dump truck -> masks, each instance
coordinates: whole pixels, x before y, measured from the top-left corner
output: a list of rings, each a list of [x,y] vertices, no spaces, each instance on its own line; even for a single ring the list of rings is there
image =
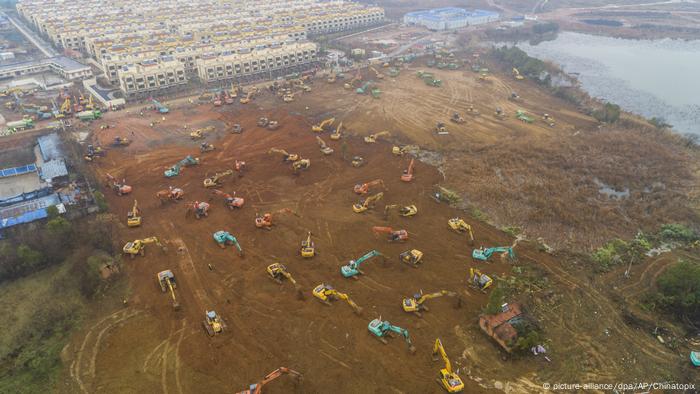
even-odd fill
[[[14,132],[27,129],[33,128],[35,125],[33,120],[29,118],[25,118],[17,121],[8,122],[6,125],[8,129]]]
[[[81,120],[84,121],[90,121],[95,120],[101,118],[102,114],[101,111],[97,110],[92,110],[88,111],[85,111],[76,113],[76,117]]]

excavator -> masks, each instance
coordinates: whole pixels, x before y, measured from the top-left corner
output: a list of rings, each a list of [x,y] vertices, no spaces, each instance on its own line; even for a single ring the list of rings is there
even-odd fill
[[[244,253],[240,245],[235,236],[228,232],[223,230],[220,230],[213,233],[213,238],[217,244],[221,249],[225,249],[227,245],[234,245],[238,251],[239,256],[243,257]]]
[[[474,249],[472,255],[475,260],[487,261],[494,253],[500,253],[504,256],[508,256],[511,259],[515,259],[515,254],[512,247],[493,247],[485,249],[483,248]]]
[[[228,176],[233,174],[233,170],[230,169],[220,173],[216,173],[212,176],[204,179],[203,184],[205,188],[207,188],[216,187],[221,185],[221,178]]]
[[[178,175],[183,167],[187,167],[192,166],[199,164],[199,158],[194,158],[188,155],[182,160],[171,167],[164,172],[165,177],[174,177]]]
[[[288,213],[296,215],[292,210],[288,208],[284,208],[276,211],[272,213],[266,213],[261,216],[256,212],[255,225],[258,228],[265,228],[270,230],[273,224],[272,220],[273,214],[277,214]]]
[[[141,225],[142,218],[141,217],[141,212],[138,206],[137,200],[134,200],[134,203],[131,210],[127,213],[127,226],[130,227],[137,227]]]
[[[440,370],[439,378],[437,378],[438,383],[449,393],[456,393],[461,392],[464,388],[464,384],[458,374],[454,372],[440,339],[437,337],[433,349],[433,361],[438,361],[437,355],[439,354],[442,358],[446,366]]]
[[[334,150],[326,144],[320,136],[316,136],[317,141],[319,145],[321,153],[325,154],[323,155],[328,155],[333,154]]]
[[[157,281],[160,287],[162,292],[169,291],[172,299],[174,309],[179,309],[180,306],[176,298],[175,291],[174,291],[177,286],[174,275],[171,270],[167,270],[157,273]]]
[[[405,312],[413,313],[420,317],[422,316],[421,311],[427,311],[429,310],[427,306],[423,305],[425,301],[430,299],[445,296],[455,297],[457,293],[445,290],[441,290],[433,293],[425,294],[421,291],[413,295],[413,297],[405,298],[403,300],[402,305]]]
[[[436,134],[441,135],[448,135],[449,133],[445,124],[446,123],[440,122],[438,122],[435,127],[434,130]]]
[[[524,77],[522,76],[517,68],[513,68],[512,71],[512,73],[515,79],[518,80],[524,80]]]
[[[206,142],[202,142],[200,145],[200,152],[203,153],[210,152],[215,150],[215,146],[213,144]]]
[[[193,211],[197,220],[203,217],[208,217],[208,213],[210,206],[207,202],[194,201],[187,203],[186,208],[186,215],[188,215]]]
[[[234,210],[236,208],[242,208],[245,202],[244,198],[238,197],[236,196],[236,192],[233,193],[233,195],[217,190],[213,190],[212,195],[223,197],[225,204],[230,210]]]
[[[479,270],[475,268],[470,268],[469,279],[471,286],[483,292],[488,288],[492,286],[493,280],[489,275],[484,274]]]
[[[411,159],[410,163],[407,169],[403,171],[403,173],[401,176],[401,181],[406,182],[411,182],[413,179],[413,172],[415,159]]]
[[[232,125],[231,133],[236,134],[241,134],[243,130],[243,129],[240,123],[236,123]]]
[[[71,102],[70,97],[66,97],[60,108],[60,113],[64,115],[68,115],[72,112],[71,109]]]
[[[379,179],[378,179],[362,184],[356,184],[353,189],[353,190],[356,194],[363,195],[368,193],[370,187],[379,186],[381,186],[386,190],[383,180]]]
[[[272,280],[273,280],[279,284],[282,284],[283,279],[287,279],[293,284],[296,289],[300,288],[296,281],[291,274],[287,270],[286,266],[280,263],[273,263],[267,267],[267,272]]]
[[[471,246],[474,242],[474,237],[472,227],[462,219],[458,217],[448,219],[448,224],[451,229],[456,232],[461,233],[467,233],[469,237],[469,242]]]
[[[311,232],[309,231],[306,239],[301,241],[300,254],[302,257],[307,258],[311,258],[315,256],[315,245],[313,241],[311,239]]]
[[[251,384],[248,389],[237,393],[238,394],[261,394],[263,386],[267,384],[276,379],[284,374],[288,374],[293,376],[298,380],[302,379],[302,374],[294,370],[285,367],[281,367],[265,376],[260,382]]]
[[[225,330],[226,326],[225,322],[223,320],[216,312],[212,310],[213,311],[205,311],[205,319],[202,323],[204,329],[207,334],[211,337],[221,333]]]
[[[113,147],[125,147],[130,145],[131,144],[131,140],[118,136],[116,136],[113,141],[112,144]]]
[[[165,248],[156,237],[147,237],[149,238],[139,239],[126,243],[123,248],[123,253],[129,255],[132,259],[137,255],[145,256],[145,246],[148,244],[154,243],[160,247],[165,251]]]
[[[370,70],[374,72],[377,79],[382,80],[380,79],[384,79],[384,75],[381,73],[376,69],[372,66],[370,66]]]
[[[502,108],[498,107],[495,109],[494,116],[499,120],[504,120],[506,117],[506,115]]]
[[[269,122],[267,125],[267,129],[273,131],[273,130],[277,130],[280,126],[280,124],[278,121],[274,120],[269,120]]]
[[[397,146],[393,146],[392,149],[392,154],[396,156],[403,156],[408,150],[408,146],[402,146],[404,147]]]
[[[358,168],[364,165],[365,163],[365,161],[363,157],[359,156],[354,156],[351,160],[351,164],[353,167]]]
[[[356,213],[362,213],[369,209],[373,207],[375,202],[379,201],[383,196],[383,192],[378,193],[364,199],[357,203],[352,206],[353,211]]]
[[[292,163],[292,169],[294,174],[297,174],[300,170],[304,170],[309,168],[311,163],[309,159],[300,159]]]
[[[390,227],[385,227],[375,226],[371,228],[375,234],[379,234],[384,233],[388,234],[388,242],[404,242],[408,240],[409,236],[407,231],[403,229],[399,230],[395,230]]]
[[[312,294],[323,303],[329,306],[331,305],[331,301],[335,301],[339,299],[346,301],[353,309],[356,314],[360,315],[363,309],[360,307],[353,301],[350,298],[346,293],[339,292],[330,285],[322,283],[317,286],[312,290]]]
[[[450,121],[451,121],[458,124],[462,124],[466,122],[466,120],[458,113],[456,112],[451,116]]]
[[[324,131],[326,127],[331,127],[335,120],[335,118],[330,118],[324,120],[317,125],[313,125],[312,127],[312,131],[315,132],[320,133]]]
[[[337,79],[336,76],[334,68],[333,70],[332,68],[329,77],[327,78],[327,82],[331,84],[335,83]]]
[[[402,252],[399,256],[400,261],[409,265],[414,268],[418,268],[418,264],[422,261],[423,253],[422,251],[415,249]]]
[[[113,176],[108,173],[106,175],[107,181],[107,185],[114,190],[117,195],[120,196],[128,194],[132,192],[132,187],[125,184],[125,179],[122,180],[122,182],[118,182]]]
[[[387,220],[389,216],[391,209],[399,208],[399,214],[400,216],[404,217],[408,217],[416,215],[418,211],[417,207],[414,205],[404,206],[400,207],[396,204],[392,204],[390,205],[385,205],[384,216],[385,220]]]
[[[341,139],[342,133],[343,122],[340,122],[339,124],[333,133],[330,134],[330,139],[336,141]]]
[[[347,265],[341,266],[340,270],[343,277],[348,278],[358,279],[357,276],[364,273],[359,269],[362,263],[376,256],[380,256],[384,257],[385,256],[376,250],[372,250],[356,260],[350,260]]]
[[[84,157],[85,161],[92,162],[94,159],[105,156],[105,150],[102,149],[102,147],[90,144],[88,145],[87,146],[86,153]]]
[[[161,190],[156,193],[156,197],[160,200],[161,204],[166,201],[176,201],[181,199],[184,195],[184,191],[180,188],[174,188],[171,186],[166,190]]]
[[[193,140],[201,139],[204,138],[204,134],[207,133],[215,131],[215,127],[213,126],[209,126],[209,127],[197,129],[196,130],[191,132],[189,137]]]
[[[385,338],[386,337],[392,337],[392,333],[396,333],[403,336],[408,346],[409,351],[413,354],[416,350],[411,341],[408,330],[402,328],[397,326],[392,325],[389,321],[382,320],[381,316],[378,318],[373,320],[369,323],[368,328],[369,332],[379,339],[383,344],[389,344]]]
[[[254,96],[256,92],[256,90],[254,89],[250,89],[252,90],[248,91],[247,95],[239,100],[241,104],[248,104]]]
[[[264,128],[268,126],[269,122],[269,118],[265,117],[260,117],[256,123],[257,126],[260,127]]]
[[[238,96],[239,88],[233,83],[232,83],[229,95],[232,98],[237,98]]]
[[[391,132],[387,131],[381,131],[381,132],[364,137],[364,142],[367,143],[375,143],[379,137],[385,136],[389,136]]]
[[[275,148],[271,148],[268,152],[268,154],[272,154],[274,153],[281,154],[283,157],[283,161],[288,162],[295,162],[299,160],[300,160],[300,156],[297,154],[291,154],[286,151],[287,150]]]
[[[473,104],[469,104],[466,110],[466,113],[473,116],[478,116],[480,115],[480,111],[479,110],[475,108]]]
[[[542,120],[550,127],[554,127],[556,124],[554,118],[550,115],[546,113],[544,115],[543,113]]]

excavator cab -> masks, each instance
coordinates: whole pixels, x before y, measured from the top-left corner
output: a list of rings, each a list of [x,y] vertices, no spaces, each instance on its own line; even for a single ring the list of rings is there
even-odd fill
[[[280,284],[285,278],[289,280],[296,286],[296,282],[288,271],[285,265],[278,263],[273,263],[266,268],[270,278],[274,281]]]
[[[483,292],[487,289],[492,286],[493,280],[489,275],[484,274],[479,270],[475,268],[470,268],[470,276],[469,281],[471,284],[471,286]]]
[[[223,320],[216,312],[212,310],[213,311],[205,311],[205,319],[202,323],[203,327],[209,336],[212,337],[223,332],[226,326],[225,322]]]
[[[419,263],[421,263],[423,255],[422,251],[415,249],[414,249],[403,252],[399,255],[400,261],[411,266],[412,267],[417,268]]]
[[[395,208],[399,208],[399,215],[403,217],[408,217],[416,215],[419,209],[414,205],[402,206],[401,207],[395,204],[390,205],[385,205],[385,210],[384,214],[386,219],[388,219],[390,211]]]
[[[471,246],[474,242],[474,237],[472,227],[462,219],[458,217],[448,219],[448,226],[454,231],[460,233],[467,233],[469,236],[469,242]]]
[[[305,258],[311,258],[315,256],[315,247],[314,243],[311,239],[311,232],[308,232],[307,237],[306,239],[301,242],[301,246],[300,251],[301,256]]]

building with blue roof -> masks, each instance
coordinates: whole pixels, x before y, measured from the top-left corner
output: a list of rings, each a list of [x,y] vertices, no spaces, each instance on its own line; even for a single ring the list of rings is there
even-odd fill
[[[429,29],[438,31],[455,29],[492,22],[499,20],[499,14],[495,12],[483,10],[478,10],[470,11],[465,9],[453,7],[440,8],[411,12],[404,15],[404,23],[410,25],[419,25],[424,26]]]

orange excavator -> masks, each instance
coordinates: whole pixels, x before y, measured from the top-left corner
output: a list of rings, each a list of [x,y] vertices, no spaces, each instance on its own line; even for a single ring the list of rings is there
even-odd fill
[[[381,234],[383,233],[388,234],[388,242],[404,242],[408,240],[409,236],[407,231],[403,229],[399,230],[395,230],[391,227],[387,227],[373,226],[372,231],[376,234]]]
[[[108,186],[113,190],[114,190],[117,195],[121,196],[132,192],[132,187],[125,184],[125,179],[122,180],[122,182],[116,181],[118,180],[108,173],[106,174],[107,182]]]
[[[175,188],[171,186],[166,190],[161,190],[156,193],[156,197],[163,203],[166,201],[176,201],[182,199],[184,192],[181,188]]]
[[[187,204],[186,207],[187,210],[185,215],[189,215],[190,212],[194,212],[196,218],[199,219],[203,217],[208,217],[208,213],[210,205],[206,202],[195,201]]]
[[[297,214],[289,208],[285,208],[271,213],[266,213],[261,216],[256,212],[255,225],[258,228],[264,228],[270,230],[273,224],[272,219],[273,215],[285,213],[290,213],[295,215]]]
[[[411,182],[413,179],[413,172],[415,159],[411,159],[410,163],[407,169],[403,171],[403,173],[401,177],[401,181],[407,182]]]
[[[353,189],[353,191],[357,194],[363,195],[368,193],[370,187],[376,186],[380,185],[386,190],[383,180],[379,179],[378,179],[362,184],[356,184]]]
[[[217,190],[213,190],[212,195],[223,197],[225,204],[228,208],[232,210],[236,208],[241,208],[245,202],[244,198],[238,197],[236,196],[236,192],[233,193],[233,195]]]
[[[298,381],[302,378],[302,374],[294,370],[285,367],[281,367],[266,375],[260,382],[251,384],[248,389],[237,393],[238,394],[258,394],[262,393],[263,386],[278,378],[283,375],[287,374],[293,376]]]

